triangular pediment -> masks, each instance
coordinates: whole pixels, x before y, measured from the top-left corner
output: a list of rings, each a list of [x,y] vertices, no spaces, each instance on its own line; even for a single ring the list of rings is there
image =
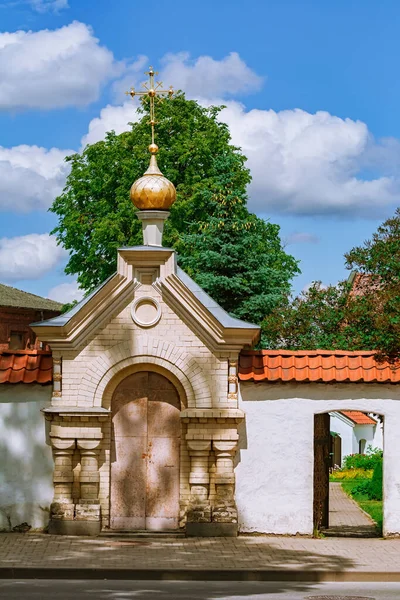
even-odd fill
[[[151,286],[158,291],[162,299],[173,311],[203,342],[212,351],[224,350],[240,351],[242,347],[254,345],[259,335],[259,327],[232,317],[223,309],[177,265],[175,253],[172,249],[144,246],[129,248],[123,248],[118,251],[118,271],[68,312],[49,320],[32,324],[32,328],[40,339],[45,340],[55,349],[81,347],[108,323],[114,314],[135,299],[135,293],[142,285]]]

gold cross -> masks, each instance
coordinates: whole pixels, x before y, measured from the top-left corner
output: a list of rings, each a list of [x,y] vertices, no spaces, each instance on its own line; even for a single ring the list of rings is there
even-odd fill
[[[164,83],[154,81],[154,76],[159,74],[153,70],[151,65],[145,74],[149,76],[149,83],[143,83],[142,87],[146,90],[142,91],[137,91],[133,88],[128,92],[124,92],[132,97],[137,96],[148,96],[150,100],[150,120],[149,122],[151,126],[152,136],[152,143],[154,146],[154,128],[156,123],[155,116],[155,100],[157,97],[172,96],[174,92],[172,86],[167,90],[160,89]]]

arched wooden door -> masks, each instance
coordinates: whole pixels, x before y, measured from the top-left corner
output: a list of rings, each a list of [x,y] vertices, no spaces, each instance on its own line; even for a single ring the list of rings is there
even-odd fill
[[[176,389],[168,379],[156,372],[142,371],[129,376],[120,383],[113,394],[112,403],[111,466],[111,501],[110,528],[120,530],[161,530],[178,528],[179,523],[180,400]]]

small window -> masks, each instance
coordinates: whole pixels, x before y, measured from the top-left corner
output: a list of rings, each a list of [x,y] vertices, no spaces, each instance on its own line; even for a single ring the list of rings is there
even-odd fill
[[[24,334],[20,332],[11,331],[10,335],[9,344],[9,349],[17,350],[18,349],[24,349]]]
[[[359,454],[365,454],[366,442],[366,440],[365,439],[361,439],[359,442]]]

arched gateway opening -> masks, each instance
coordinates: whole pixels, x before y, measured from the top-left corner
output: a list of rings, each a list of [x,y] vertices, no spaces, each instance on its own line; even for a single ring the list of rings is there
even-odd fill
[[[382,533],[383,517],[383,483],[382,479],[383,459],[383,431],[384,417],[375,412],[364,412],[356,410],[339,410],[314,415],[314,472],[313,513],[314,533],[322,531],[325,535],[345,537],[375,537]]]
[[[112,418],[111,441],[111,483],[110,506],[110,528],[118,530],[167,530],[179,528],[179,491],[181,431],[180,420],[180,398],[175,386],[165,377],[157,372],[141,371],[128,376],[118,385],[113,394],[111,404]]]

